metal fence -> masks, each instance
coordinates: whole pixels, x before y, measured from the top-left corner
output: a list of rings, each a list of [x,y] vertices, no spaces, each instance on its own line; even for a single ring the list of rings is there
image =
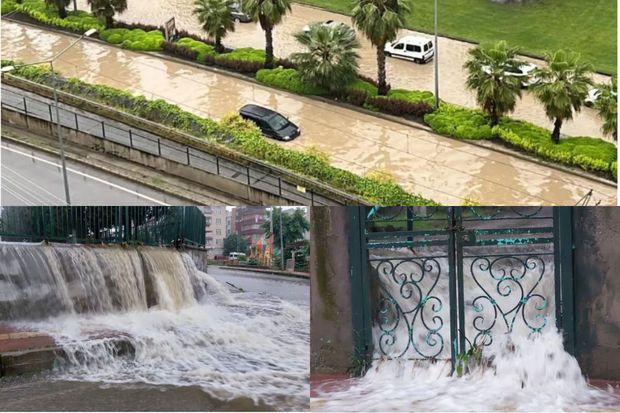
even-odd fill
[[[26,242],[39,242],[44,241],[88,244],[93,243],[130,243],[162,246],[160,245],[183,244],[197,246],[205,246],[206,219],[198,207],[188,206],[165,207],[159,206],[86,206],[82,207],[52,206],[34,206],[32,207],[3,207],[0,211],[0,237],[1,241]]]
[[[361,207],[349,209],[350,248],[354,334],[357,352],[364,357],[381,357],[419,359],[450,359],[454,368],[460,355],[474,349],[492,345],[497,337],[515,331],[521,334],[534,334],[553,327],[552,319],[564,333],[568,352],[574,349],[574,338],[570,208],[550,207]]]
[[[272,172],[267,168],[251,167],[174,142],[142,130],[133,128],[125,124],[91,114],[86,114],[76,109],[61,104],[59,112],[60,124],[65,127],[136,150],[186,165],[248,186],[285,199],[300,205],[339,205],[335,201],[316,193],[312,189],[299,186],[289,182]],[[49,122],[56,122],[56,114],[53,102],[39,98],[23,95],[3,87],[1,99],[2,108]]]

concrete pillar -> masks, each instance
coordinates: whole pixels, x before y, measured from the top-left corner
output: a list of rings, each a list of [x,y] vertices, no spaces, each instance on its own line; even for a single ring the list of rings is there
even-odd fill
[[[576,341],[576,354],[583,372],[590,379],[620,380],[620,207],[578,207],[573,209],[574,274]]]
[[[310,227],[311,259],[310,263],[311,283],[311,375],[346,373],[350,365],[354,351],[351,311],[351,288],[348,274],[349,266],[347,219],[347,207],[311,207]]]

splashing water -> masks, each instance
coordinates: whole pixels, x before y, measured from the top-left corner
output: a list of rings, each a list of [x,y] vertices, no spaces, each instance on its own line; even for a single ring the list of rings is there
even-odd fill
[[[328,390],[330,383],[323,383],[315,389],[316,397],[311,400],[312,410],[327,411],[497,411],[616,411],[620,406],[620,398],[610,389],[606,391],[590,387],[582,375],[576,359],[563,350],[561,334],[550,330],[537,336],[507,335],[498,340],[502,344],[490,348],[483,354],[490,364],[477,367],[463,377],[450,376],[450,362],[442,361],[432,364],[427,362],[406,360],[384,360],[375,362],[363,378],[349,379],[345,389],[332,392]]]
[[[64,357],[58,364],[52,378],[60,380],[114,383],[144,383],[156,385],[199,386],[212,397],[221,400],[249,398],[274,410],[300,410],[308,408],[309,378],[309,309],[260,293],[234,293],[207,274],[197,270],[191,258],[173,250],[150,248],[97,247],[20,244],[0,244],[0,319],[9,319],[18,329],[48,333],[64,351]],[[45,313],[54,315],[44,319]]]
[[[388,252],[378,251],[370,255],[372,277],[381,283],[381,291],[375,298],[377,303],[388,302],[381,310],[373,326],[374,355],[375,361],[364,377],[338,381],[324,381],[313,389],[312,411],[550,411],[598,410],[603,411],[620,409],[620,399],[613,389],[606,391],[594,388],[587,383],[575,358],[564,351],[561,334],[554,329],[553,261],[550,256],[520,261],[513,258],[499,259],[492,265],[475,266],[477,257],[464,257],[465,267],[473,269],[464,276],[465,315],[467,320],[478,320],[478,329],[492,328],[493,340],[483,347],[483,362],[461,377],[451,373],[449,338],[450,314],[448,303],[438,304],[439,300],[448,298],[447,258],[434,258],[424,263],[424,272],[416,263],[405,260],[415,257],[409,249],[393,249]],[[431,305],[423,306],[420,315],[426,317],[428,327],[419,318],[415,322],[411,314],[425,294]],[[465,326],[466,336],[473,339],[478,332],[473,321]],[[496,306],[490,305],[490,299],[474,299],[487,293],[495,300]],[[507,312],[506,318],[496,317],[497,307]],[[438,361],[421,360],[420,354],[437,357]],[[529,257],[530,247],[524,246],[518,253]],[[429,248],[426,255],[442,255]],[[386,260],[372,261],[382,256],[392,257]],[[416,322],[410,332],[407,326]],[[485,340],[472,340],[480,345]],[[540,326],[541,332],[533,331]]]

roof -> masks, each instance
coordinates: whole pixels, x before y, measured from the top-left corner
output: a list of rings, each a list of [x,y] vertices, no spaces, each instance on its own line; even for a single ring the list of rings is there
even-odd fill
[[[409,35],[410,36],[405,36],[397,40],[399,42],[415,43],[419,43],[424,44],[432,40],[426,37]]]
[[[240,110],[241,113],[251,114],[256,116],[263,117],[274,115],[276,112],[268,108],[252,104],[248,104],[243,106]]]

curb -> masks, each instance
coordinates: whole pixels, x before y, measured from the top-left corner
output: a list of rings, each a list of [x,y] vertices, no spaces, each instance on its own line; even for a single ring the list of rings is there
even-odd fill
[[[180,64],[186,64],[198,69],[209,71],[224,76],[228,76],[240,80],[248,81],[266,88],[288,93],[292,95],[339,107],[384,120],[389,121],[437,135],[452,140],[517,158],[526,161],[538,164],[602,184],[613,188],[617,188],[617,183],[569,166],[556,164],[489,141],[484,143],[473,140],[460,139],[434,132],[431,128],[426,125],[391,115],[376,112],[345,103],[317,96],[307,95],[300,95],[277,87],[266,85],[249,76],[215,67],[204,65],[191,61],[167,55],[157,51],[153,52],[130,50],[132,52],[149,56],[153,56]],[[7,20],[17,24],[21,24],[40,29],[48,30],[56,33],[76,37],[80,36],[74,33],[44,26],[9,18]],[[84,38],[83,40],[95,42],[127,51],[121,47],[104,41],[100,39]],[[307,5],[316,9],[330,11],[314,6]],[[346,16],[341,13],[336,13]]]
[[[217,266],[217,268],[228,270],[242,271],[251,272],[255,272],[268,274],[288,276],[289,277],[309,280],[311,275],[307,274],[298,272],[290,272],[279,270],[266,269],[258,268],[254,268],[231,266]]]
[[[119,174],[117,169],[85,162],[84,158],[71,152],[65,152],[65,157],[74,162],[100,170],[118,177],[123,178],[142,185],[151,189],[156,190],[165,194],[176,197],[201,206],[202,202],[197,202],[193,199],[189,199],[186,194],[182,194],[155,184],[151,182],[134,177],[130,177],[127,175]],[[15,136],[12,136],[3,129],[1,137],[8,141],[44,152],[50,155],[56,156],[60,154],[53,146],[42,146],[30,141],[24,141]],[[42,139],[47,139],[43,137],[39,137]],[[142,167],[149,168],[144,166]]]

